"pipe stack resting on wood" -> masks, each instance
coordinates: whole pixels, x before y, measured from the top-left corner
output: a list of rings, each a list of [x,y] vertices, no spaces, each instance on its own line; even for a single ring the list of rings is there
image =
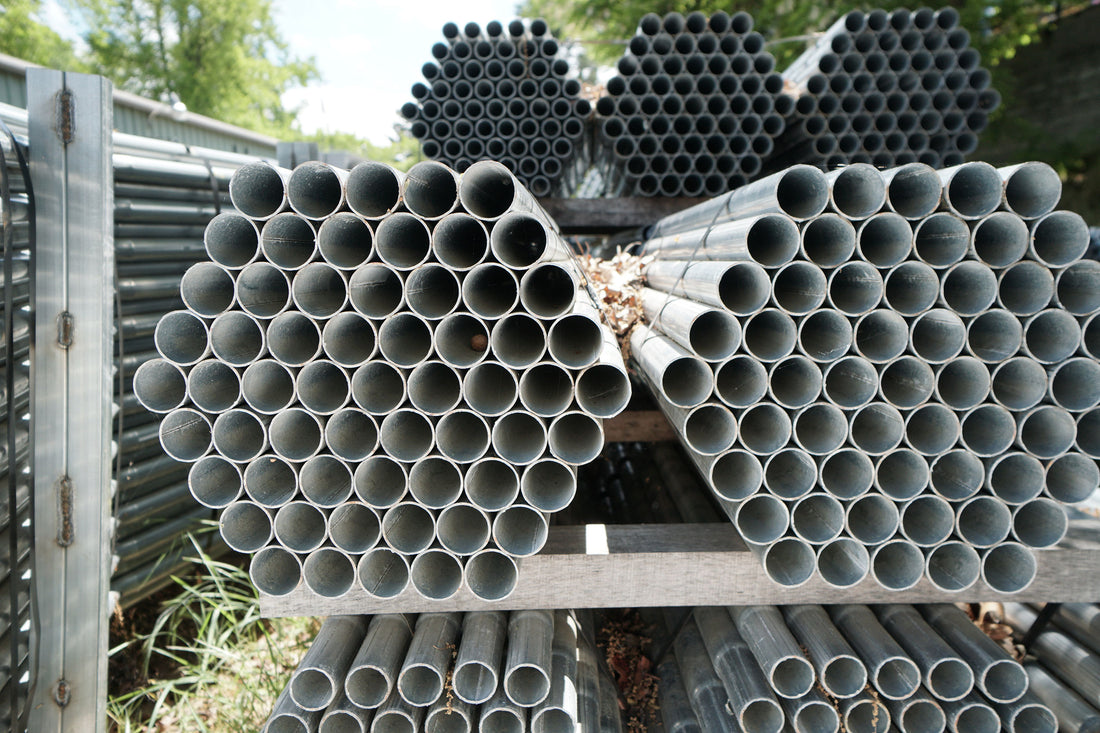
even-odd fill
[[[559,45],[544,20],[515,20],[505,26],[495,20],[482,29],[476,22],[461,27],[451,22],[442,28],[446,40],[432,46],[433,60],[422,67],[425,82],[414,83],[411,91],[416,101],[404,104],[401,112],[411,123],[411,134],[421,142],[424,155],[463,172],[473,163],[483,159],[501,161],[535,196],[546,196],[563,188],[574,190],[583,173],[585,120],[592,110],[588,101],[577,97],[582,87],[570,74],[568,61],[558,57]]]
[[[1030,690],[1025,669],[955,606],[816,606],[696,608],[673,642],[675,665],[662,664],[661,696],[664,727],[671,731],[770,733],[793,730],[809,733],[884,733],[894,730],[904,733],[998,733],[1057,733],[1058,721]]]
[[[304,584],[320,597],[341,597],[357,583],[377,598],[400,595],[410,583],[426,599],[447,599],[465,583],[480,599],[504,599],[516,585],[517,559],[540,551],[547,538],[548,516],[568,505],[576,490],[576,466],[592,460],[603,448],[602,420],[624,410],[631,391],[618,346],[583,285],[579,267],[548,216],[502,164],[482,161],[459,176],[441,163],[419,163],[404,176],[380,163],[364,163],[349,171],[309,162],[291,171],[260,164],[243,166],[233,177],[229,189],[237,211],[218,215],[205,230],[209,261],[193,265],[182,278],[181,295],[186,308],[161,317],[154,336],[160,357],[145,362],[133,377],[139,401],[164,414],[159,438],[170,457],[190,463],[189,489],[203,505],[222,510],[221,533],[229,547],[252,554],[251,577],[262,593],[281,596]]]
[[[1100,263],[1083,259],[1089,231],[1078,214],[1056,210],[1061,182],[1051,167],[1035,162],[1000,169],[974,162],[940,171],[915,163],[881,172],[863,163],[829,173],[799,165],[657,222],[644,245],[648,286],[643,295],[646,320],[630,337],[633,361],[728,514],[775,582],[796,587],[818,572],[828,584],[848,588],[871,574],[886,589],[911,589],[924,575],[941,590],[962,591],[981,579],[994,591],[1013,593],[1028,587],[1037,572],[1035,549],[1054,547],[1068,530],[1065,506],[1088,499],[1100,483]]]
[[[263,733],[356,733],[402,731],[409,733],[454,733],[480,731],[570,733],[576,730],[621,733],[616,689],[605,668],[599,665],[589,629],[586,634],[571,611],[528,610],[511,612],[432,613],[409,616],[392,614],[373,616],[332,616],[326,622],[277,701]]]
[[[1100,733],[1100,605],[1085,603],[1065,603],[1060,605],[1046,626],[1034,638],[1027,651],[1035,660],[1025,664],[1031,687],[1038,698],[1054,712],[1061,730],[1082,733]],[[1007,602],[1004,607],[1006,621],[1021,635],[1026,635],[1036,622],[1037,612],[1028,606]]]
[[[1000,95],[990,87],[991,73],[980,66],[980,55],[971,45],[968,30],[958,26],[959,14],[953,7],[939,9],[852,11],[841,18],[783,73],[784,85],[795,101],[785,134],[776,142],[776,155],[766,164],[769,171],[797,163],[823,164],[829,168],[853,162],[868,162],[882,168],[920,161],[937,168],[959,164],[975,149],[989,115],[1000,105]]]
[[[743,11],[730,15],[720,10],[709,17],[697,11],[685,16],[673,11],[662,17],[652,13],[643,17],[625,55],[617,62],[618,75],[608,81],[605,96],[596,101],[595,162],[610,195],[713,196],[738,187],[757,176],[785,125],[784,117],[793,111],[793,98],[783,94],[783,78],[774,70],[775,60],[764,48],[764,37],[753,30],[753,18]]]

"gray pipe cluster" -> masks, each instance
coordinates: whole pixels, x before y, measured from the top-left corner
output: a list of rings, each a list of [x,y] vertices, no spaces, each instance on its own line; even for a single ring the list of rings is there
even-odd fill
[[[1061,730],[1082,733],[1100,733],[1100,605],[1086,603],[1063,603],[1051,618],[1054,624],[1045,626],[1028,648],[1028,654],[1035,659],[1024,663],[1032,688],[1038,698],[1054,712]],[[1036,622],[1036,609],[1020,604],[1007,602],[1004,606],[1005,620],[1021,635],[1026,634]]]
[[[165,413],[158,437],[171,458],[190,463],[189,490],[202,505],[223,510],[220,529],[228,546],[252,554],[251,576],[263,594],[286,595],[302,582],[319,597],[342,597],[356,582],[376,597],[396,597],[410,584],[427,599],[449,599],[465,583],[478,598],[501,599],[515,588],[518,558],[537,553],[547,540],[548,516],[568,505],[576,491],[576,466],[592,460],[603,447],[602,419],[624,410],[631,391],[617,343],[582,284],[580,269],[549,218],[502,164],[476,163],[460,177],[441,163],[418,163],[404,177],[381,163],[363,163],[349,172],[318,163],[303,163],[292,172],[259,163],[242,167],[232,178],[229,191],[237,211],[220,214],[206,227],[207,262],[194,264],[179,287],[185,309],[166,314],[155,326],[158,357],[144,362],[133,377],[138,400],[153,412]]]
[[[598,664],[590,627],[583,629],[572,611],[529,610],[510,612],[433,613],[418,615],[330,616],[277,701],[263,733],[325,733],[442,732],[571,733],[575,730],[621,733],[617,693],[607,671]]]
[[[662,17],[652,13],[643,17],[625,55],[617,62],[618,75],[607,81],[606,94],[596,102],[595,162],[610,195],[713,196],[740,186],[757,176],[785,125],[785,116],[793,111],[793,98],[783,94],[783,78],[774,70],[775,60],[765,49],[764,37],[753,30],[753,17],[742,11],[731,16],[719,10],[708,18],[705,14],[671,12]]]
[[[674,661],[660,666],[663,726],[670,731],[773,733],[791,729],[810,733],[864,732],[959,733],[1057,733],[1056,715],[1031,692],[1025,669],[955,606],[826,606],[696,608],[673,642]]]
[[[786,87],[794,91],[793,113],[766,169],[775,170],[798,163],[822,164],[829,168],[855,162],[868,162],[882,168],[920,161],[936,168],[957,165],[975,150],[990,113],[1000,105],[1000,95],[990,87],[991,73],[980,66],[980,54],[970,46],[969,32],[958,26],[959,14],[953,7],[939,9],[851,11],[840,19],[782,74]]]
[[[642,297],[647,321],[631,335],[632,358],[699,469],[772,579],[796,587],[816,573],[835,587],[853,586],[870,574],[886,589],[910,589],[924,575],[941,590],[962,591],[982,578],[988,587],[1006,594],[1024,589],[1036,575],[1035,549],[1054,547],[1068,530],[1065,506],[1088,499],[1100,482],[1100,368],[1097,336],[1100,332],[1100,264],[1082,259],[1089,231],[1077,213],[1054,210],[1060,195],[1059,178],[1046,164],[1030,163],[999,169],[980,162],[937,171],[916,163],[882,172],[860,163],[826,174],[811,166],[796,166],[657,222],[644,245],[648,286]]]
[[[462,27],[450,22],[443,27],[444,41],[432,47],[433,60],[421,67],[425,82],[416,82],[411,89],[415,101],[404,104],[401,114],[411,122],[411,134],[421,141],[423,154],[463,172],[480,159],[500,161],[536,196],[542,197],[565,188],[571,191],[579,181],[586,119],[592,110],[588,101],[578,97],[581,83],[570,76],[568,62],[558,57],[559,45],[542,19],[528,21],[514,20],[506,26],[494,20],[483,29],[475,22]]]

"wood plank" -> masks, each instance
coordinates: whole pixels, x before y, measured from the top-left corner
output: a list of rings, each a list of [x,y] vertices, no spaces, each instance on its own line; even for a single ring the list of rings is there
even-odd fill
[[[671,425],[662,413],[657,410],[647,411],[639,410],[624,412],[613,418],[606,420],[603,424],[605,442],[649,442],[672,441],[677,440],[677,436]]]
[[[624,197],[618,198],[577,199],[571,198],[545,198],[538,201],[557,223],[563,234],[607,234],[647,226],[666,216],[707,200],[703,198]]]
[[[1028,589],[1011,596],[995,592],[982,582],[959,594],[937,590],[925,578],[913,590],[888,592],[870,578],[847,590],[828,587],[818,576],[799,588],[785,588],[768,579],[753,553],[747,551],[731,524],[554,527],[545,552],[522,561],[518,585],[513,595],[499,602],[481,601],[464,588],[453,599],[432,602],[420,597],[411,588],[398,598],[386,600],[373,598],[358,588],[339,599],[319,599],[302,586],[283,598],[261,595],[260,606],[263,616],[282,616],[536,608],[575,608],[820,603],[910,603],[999,600],[1100,602],[1100,520],[1073,520],[1069,538],[1060,548],[1038,552],[1038,577]]]

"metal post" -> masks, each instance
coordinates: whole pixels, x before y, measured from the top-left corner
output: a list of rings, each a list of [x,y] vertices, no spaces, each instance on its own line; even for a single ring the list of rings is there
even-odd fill
[[[45,439],[35,440],[35,461],[37,594],[42,623],[37,627],[38,675],[29,727],[33,731],[85,733],[106,730],[108,603],[110,564],[110,434],[114,268],[112,146],[112,85],[101,77],[30,68],[27,77],[31,168],[36,187],[38,240],[36,286],[37,298],[34,383],[41,386],[34,396],[35,431]]]

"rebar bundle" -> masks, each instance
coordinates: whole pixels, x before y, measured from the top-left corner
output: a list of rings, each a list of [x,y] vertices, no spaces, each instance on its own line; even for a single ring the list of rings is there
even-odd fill
[[[575,730],[618,732],[618,700],[602,701],[600,690],[614,684],[597,661],[591,630],[582,629],[573,611],[534,611],[420,614],[422,615],[334,616],[327,620],[280,697],[264,729],[266,733],[289,731],[332,733],[402,730],[410,733],[506,731],[571,732]]]
[[[885,733],[891,730],[915,733],[995,733],[999,731],[1057,733],[1056,715],[1030,692],[1025,668],[973,623],[964,612],[953,606],[802,606],[697,608],[674,640],[674,662],[661,665],[661,699],[685,699],[689,702],[663,710],[666,730],[741,731],[748,733],[779,733],[784,730],[817,732]]]
[[[617,62],[618,75],[607,81],[606,95],[597,101],[594,160],[610,195],[714,196],[744,184],[759,173],[763,160],[773,153],[774,141],[785,128],[784,117],[793,110],[793,99],[783,94],[783,78],[774,70],[775,60],[764,48],[764,37],[753,30],[753,18],[743,11],[731,16],[720,10],[709,17],[697,11],[685,16],[673,11],[662,17],[652,13],[643,17],[625,55]]]
[[[649,289],[642,296],[647,321],[631,337],[632,357],[699,469],[772,579],[787,586],[801,585],[817,571],[828,584],[848,588],[870,575],[888,589],[912,588],[924,575],[941,590],[962,591],[982,578],[991,589],[1011,593],[1029,586],[1036,573],[1035,549],[1054,547],[1067,532],[1065,505],[1087,499],[1099,485],[1100,371],[1096,343],[1100,264],[1080,259],[1088,243],[1087,226],[1077,214],[1054,210],[1060,195],[1059,177],[1044,163],[1027,163],[998,170],[982,162],[937,171],[918,162],[882,172],[859,163],[827,175],[809,166],[796,166],[656,223],[645,246]]]
[[[579,97],[581,83],[570,75],[568,62],[559,57],[559,45],[542,19],[528,21],[515,20],[506,25],[493,21],[483,29],[473,22],[461,27],[451,22],[442,27],[445,40],[432,47],[433,60],[421,68],[425,81],[414,84],[411,92],[416,101],[404,104],[401,114],[411,122],[411,134],[421,141],[423,155],[463,172],[473,163],[484,159],[502,162],[535,196],[543,197],[564,188],[575,189],[583,173],[585,120],[592,110],[588,101]]]
[[[776,143],[776,155],[764,166],[771,171],[801,162],[834,168],[847,163],[864,162],[885,168],[918,161],[936,168],[960,164],[975,148],[989,116],[1000,104],[1000,95],[990,87],[991,73],[980,66],[980,54],[970,46],[969,32],[958,26],[959,14],[953,7],[939,9],[854,11],[843,16],[783,73],[784,83],[795,99],[785,134]]]
[[[426,598],[446,599],[465,585],[479,598],[501,599],[513,591],[519,558],[538,552],[547,539],[548,515],[567,507],[576,490],[576,466],[593,459],[603,447],[602,420],[623,410],[631,392],[618,346],[584,287],[578,266],[547,216],[502,164],[476,163],[460,177],[441,163],[416,164],[404,177],[381,163],[363,163],[349,172],[318,163],[303,163],[292,172],[261,164],[244,166],[233,177],[229,192],[238,211],[217,216],[206,229],[207,261],[189,268],[180,287],[185,310],[170,312],[157,323],[155,341],[160,357],[148,360],[135,373],[135,391],[143,406],[164,414],[159,437],[169,456],[192,464],[188,487],[201,504],[222,510],[221,533],[229,547],[253,555],[250,574],[261,592],[281,596],[304,584],[320,597],[341,597],[357,583],[376,597],[393,597],[411,585]]]

